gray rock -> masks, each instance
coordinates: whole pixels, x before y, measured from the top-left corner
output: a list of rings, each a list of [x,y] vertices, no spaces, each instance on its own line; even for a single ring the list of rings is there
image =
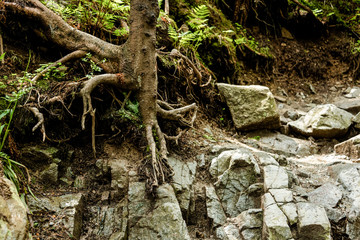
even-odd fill
[[[345,155],[353,159],[355,159],[360,158],[360,135],[358,135],[348,140],[338,144],[334,147],[336,153],[338,154]]]
[[[229,240],[229,239],[225,231],[223,226],[219,227],[215,230],[216,237],[219,239],[224,240]]]
[[[348,214],[347,220],[348,220],[346,227],[346,232],[349,236],[350,240],[351,239],[357,240],[359,238],[360,234],[360,197],[359,197],[353,201],[352,205]]]
[[[58,180],[58,164],[54,163],[51,163],[50,165],[39,174],[40,179],[45,183],[52,184],[56,184]]]
[[[260,166],[273,165],[279,165],[279,164],[269,153],[263,152],[255,152],[253,153],[255,157],[258,161],[260,165]]]
[[[360,99],[358,98],[354,98],[352,99],[347,99],[338,101],[333,104],[337,106],[337,107],[346,111],[353,114],[356,114],[360,112]]]
[[[332,239],[331,236],[331,227],[330,223],[328,219],[324,208],[314,204],[310,203],[297,203],[298,215],[299,218],[298,223],[299,239],[303,240],[307,239],[328,240]]]
[[[290,128],[294,131],[298,133],[302,134],[306,136],[311,136],[317,138],[330,138],[343,136],[348,130],[351,125],[351,120],[353,115],[343,110],[338,108],[334,105],[330,104],[320,105],[310,110],[307,114],[296,121],[289,123]]]
[[[290,228],[288,225],[286,216],[284,214],[276,204],[272,204],[264,208],[263,227],[263,238],[269,240],[287,240],[292,238],[292,236]]]
[[[289,225],[292,226],[297,223],[298,219],[297,208],[295,203],[287,203],[285,204],[280,206],[280,208],[283,212],[287,218],[288,220]]]
[[[169,157],[168,160],[169,165],[173,168],[174,174],[172,178],[172,185],[175,191],[176,196],[179,202],[181,210],[186,213],[189,209],[190,199],[193,182],[195,178],[197,163],[196,161],[183,162],[175,157]]]
[[[63,195],[58,197],[44,198],[40,198],[36,201],[32,196],[28,196],[28,206],[32,212],[37,212],[48,211],[55,212],[55,215],[63,216],[56,219],[55,225],[63,225],[63,228],[73,235],[75,239],[79,239],[80,237],[82,226],[82,220],[84,204],[84,198],[82,193],[78,193],[76,194],[71,194]]]
[[[242,151],[232,151],[231,157],[229,155],[225,158],[220,158],[217,160],[213,160],[211,165],[210,170],[215,176],[222,173],[215,184],[216,191],[225,211],[229,216],[234,217],[238,215],[239,211],[236,206],[239,197],[242,193],[246,191],[249,186],[257,182],[257,178],[260,174],[260,169],[255,159],[251,153],[245,153]],[[223,171],[227,165],[227,169],[223,172]],[[225,152],[221,154],[227,154],[227,152]]]
[[[240,130],[267,129],[280,128],[280,122],[275,100],[272,94],[267,87],[261,86],[242,86],[219,83],[217,85],[220,92],[225,98],[233,119],[236,128]]]
[[[360,185],[360,174],[356,166],[353,166],[353,167],[345,169],[340,172],[338,176],[338,182],[342,184],[342,185],[347,191],[352,192],[356,191],[360,191],[359,187]]]
[[[309,141],[304,140],[291,137],[278,133],[266,132],[262,131],[262,132],[256,131],[258,132],[251,133],[251,136],[259,136],[258,140],[254,140],[251,138],[246,139],[245,142],[246,143],[267,152],[270,152],[290,157],[291,156],[307,156],[317,152],[316,146]]]
[[[236,217],[231,219],[232,222],[237,226],[240,231],[241,232],[247,229],[260,228],[262,227],[262,220],[263,218],[262,209],[250,209],[243,212]]]
[[[291,191],[287,189],[269,189],[268,191],[273,197],[277,203],[288,203],[293,201],[293,196],[292,191]]]
[[[261,240],[262,238],[262,230],[259,228],[255,228],[257,229],[247,229],[243,230],[240,234],[241,238],[239,239],[248,240]]]
[[[129,203],[128,207],[129,211],[129,240],[156,239],[167,239],[172,240],[179,239],[190,240],[190,238],[185,222],[182,217],[181,211],[173,189],[169,184],[162,184],[157,190],[157,198],[154,200],[149,200],[145,195],[145,183],[141,182],[130,183],[129,190]]]
[[[320,187],[309,193],[308,194],[308,198],[310,202],[315,203],[324,207],[331,208],[335,207],[342,198],[342,191],[335,185],[329,182],[326,183]]]
[[[284,168],[282,167],[271,165],[269,165],[264,167],[264,189],[266,193],[269,189],[271,189],[288,188],[289,184],[288,175]]]
[[[88,235],[87,239],[91,239],[95,236],[99,238],[119,240],[125,240],[127,232],[127,222],[128,224],[127,217],[128,213],[127,208],[127,201],[123,200],[116,205],[111,207],[109,206],[93,206],[89,209],[89,213],[91,217],[90,221],[94,222],[91,228],[92,229],[88,229]]]
[[[14,240],[12,239],[21,240],[30,239],[29,236],[29,223],[27,217],[27,211],[26,207],[21,200],[16,189],[15,185],[9,180],[3,177],[0,177],[0,190],[2,191],[0,194],[0,239],[9,240]]]
[[[111,175],[111,188],[117,192],[118,193],[114,195],[120,195],[126,193],[127,191],[129,179],[127,165],[127,161],[124,159],[111,159],[108,164],[109,169],[110,167]]]
[[[355,87],[351,89],[350,89],[346,95],[344,95],[344,97],[349,98],[356,98],[360,97],[360,88],[356,87]]]
[[[213,186],[207,186],[205,187],[206,193],[206,200],[207,214],[208,218],[212,219],[212,221],[213,227],[217,227],[221,225],[224,225],[226,221],[226,216],[223,209],[219,199]]]
[[[265,193],[262,197],[262,209],[264,209],[270,206],[271,205],[277,204],[276,203],[273,197],[270,193]]]
[[[360,112],[354,116],[352,120],[353,121],[355,125],[353,126],[357,129],[360,129]]]
[[[224,227],[224,231],[226,235],[229,240],[236,240],[241,239],[240,237],[240,233],[238,228],[234,225],[232,224],[230,224]]]

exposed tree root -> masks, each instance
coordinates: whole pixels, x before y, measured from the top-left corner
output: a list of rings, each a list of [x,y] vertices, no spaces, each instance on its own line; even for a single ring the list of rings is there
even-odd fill
[[[46,138],[46,134],[44,122],[44,117],[42,113],[37,109],[39,108],[33,107],[28,107],[28,108],[34,115],[38,120],[38,123],[33,127],[32,132],[35,132],[40,126],[40,130],[43,136],[42,139],[43,143],[44,142]]]
[[[35,82],[48,71],[52,68],[58,65],[58,64],[62,64],[69,61],[73,59],[76,59],[84,57],[86,54],[86,52],[81,50],[77,50],[67,55],[55,62],[50,65],[43,70],[34,77],[34,78],[30,81]]]
[[[130,31],[128,41],[123,45],[119,46],[111,44],[74,28],[68,24],[60,17],[51,11],[38,0],[17,0],[15,1],[4,1],[5,11],[13,14],[29,18],[39,26],[36,32],[39,36],[43,37],[70,53],[52,64],[34,77],[32,81],[35,82],[47,71],[58,64],[67,62],[73,59],[84,57],[87,53],[91,53],[91,59],[107,73],[95,76],[81,83],[76,83],[77,87],[81,85],[80,95],[83,101],[83,111],[81,119],[81,128],[85,130],[87,114],[91,116],[92,148],[95,156],[96,151],[95,144],[95,117],[96,109],[92,106],[91,94],[95,88],[101,84],[107,85],[126,90],[135,90],[140,104],[139,108],[145,128],[145,136],[149,147],[151,163],[151,190],[167,180],[172,171],[167,162],[168,150],[166,144],[166,139],[172,139],[177,140],[181,135],[170,137],[163,133],[157,121],[157,117],[179,121],[188,127],[192,127],[196,116],[197,108],[195,104],[188,105],[177,109],[163,101],[157,102],[157,71],[155,46],[156,42],[156,22],[159,12],[157,0],[131,0],[130,9]],[[43,141],[47,138],[45,133],[44,116],[38,109],[47,102],[60,101],[65,109],[71,114],[68,107],[63,103],[64,96],[52,96],[48,101],[38,93],[37,100],[33,95],[26,105],[39,121],[34,127],[33,131],[39,128],[43,135]],[[202,74],[191,60],[174,49],[169,55],[173,57],[180,57],[193,72],[201,84]],[[108,59],[106,63],[101,60]],[[192,110],[192,116],[188,119]]]

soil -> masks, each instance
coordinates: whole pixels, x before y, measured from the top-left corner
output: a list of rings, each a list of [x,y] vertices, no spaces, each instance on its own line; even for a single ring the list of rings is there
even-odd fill
[[[239,84],[261,84],[269,87],[274,95],[284,98],[288,104],[297,109],[307,111],[310,103],[317,104],[328,103],[345,92],[347,88],[360,84],[360,79],[354,77],[352,66],[354,60],[350,50],[353,39],[347,32],[340,29],[333,28],[328,30],[327,35],[314,40],[301,40],[282,38],[277,38],[267,42],[267,38],[259,33],[255,34],[255,38],[268,44],[274,55],[274,60],[265,64],[258,63],[253,66],[248,66],[242,78],[237,80]],[[66,143],[76,152],[72,162],[74,175],[83,175],[91,182],[83,192],[91,193],[86,205],[90,206],[98,204],[102,192],[110,187],[111,176],[103,176],[101,180],[94,178],[96,171],[96,160],[102,158],[111,158],[110,153],[116,155],[125,154],[133,169],[139,169],[142,165],[143,152],[146,148],[144,139],[138,129],[128,122],[117,129],[122,133],[115,137],[116,132],[111,132],[107,127],[113,126],[111,121],[98,119],[101,126],[98,130],[97,145],[98,154],[96,159],[92,156],[90,135],[89,131],[79,133],[80,124],[79,117],[82,108],[81,101],[75,100],[71,111],[78,115],[71,118],[67,115],[66,135],[76,132],[76,137]],[[219,113],[215,112],[209,113],[209,109],[202,107],[199,112],[193,128],[186,131],[179,140],[178,144],[170,141],[169,146],[170,152],[177,154],[185,161],[194,159],[208,150],[210,143],[220,143],[224,141],[241,141],[241,133],[237,132],[231,124],[229,115],[213,118]],[[13,74],[21,75],[29,55],[24,45],[14,45],[5,37],[5,50],[8,54],[5,59],[6,63],[0,66],[0,76]],[[69,239],[68,233],[64,232],[60,226],[55,226],[51,229],[41,228],[42,224],[60,216],[46,213],[32,216],[34,222],[39,223],[31,229],[35,239]],[[199,215],[195,225],[190,225],[190,233],[194,239],[210,239],[213,233],[208,231],[205,206],[200,205],[204,199],[198,199]],[[33,192],[38,196],[55,196],[65,193],[78,192],[76,188],[61,186],[46,186],[36,181],[32,185]],[[94,95],[94,104],[98,106],[100,115],[106,111],[99,106],[105,103],[109,103],[109,99],[103,98],[105,88],[100,88]],[[35,144],[40,142],[41,136],[37,131],[32,135],[16,139],[19,149],[26,143],[31,142]],[[205,166],[198,169],[196,185],[202,185],[210,182],[211,178]],[[59,131],[59,123],[64,119],[49,121],[46,127],[55,138]],[[37,57],[30,61],[30,70],[34,70],[39,63],[49,61],[42,54],[38,53]],[[0,193],[7,195],[8,191],[2,187],[4,186],[0,181]],[[36,179],[38,173],[35,168],[29,173]],[[120,144],[121,147],[112,148],[110,144]],[[48,144],[58,145],[60,143],[48,142]],[[52,55],[53,61],[58,57]],[[23,128],[31,129],[30,125]],[[11,78],[6,82],[10,84]],[[10,86],[6,91],[12,90]],[[88,228],[85,224],[84,229]]]

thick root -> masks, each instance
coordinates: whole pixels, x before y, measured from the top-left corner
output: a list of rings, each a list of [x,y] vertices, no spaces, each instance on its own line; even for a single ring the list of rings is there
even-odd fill
[[[34,115],[38,120],[38,123],[33,127],[32,132],[35,132],[40,126],[40,130],[43,136],[42,139],[43,143],[44,142],[46,138],[46,134],[44,122],[44,117],[42,113],[37,109],[39,108],[33,107],[28,107],[28,108]]]

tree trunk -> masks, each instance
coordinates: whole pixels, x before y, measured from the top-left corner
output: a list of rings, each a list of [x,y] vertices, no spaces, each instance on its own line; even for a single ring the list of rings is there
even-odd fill
[[[162,165],[167,165],[167,150],[165,136],[160,129],[157,119],[157,114],[168,119],[185,121],[180,114],[193,110],[194,114],[190,126],[195,119],[197,106],[193,104],[176,110],[162,101],[160,105],[157,100],[157,83],[156,46],[156,26],[159,13],[158,0],[132,0],[130,7],[130,32],[128,41],[121,46],[114,45],[72,27],[57,15],[48,9],[38,0],[4,1],[6,14],[22,15],[31,21],[35,21],[42,27],[36,29],[37,33],[63,49],[72,52],[56,62],[61,63],[82,57],[87,53],[92,53],[92,60],[100,65],[108,73],[92,77],[83,83],[80,93],[83,99],[83,115],[81,123],[83,129],[85,128],[87,115],[92,116],[92,146],[95,154],[95,110],[92,106],[91,97],[91,92],[100,84],[112,85],[116,87],[131,90],[137,90],[137,95],[140,105],[140,111],[145,129],[145,134],[149,147],[151,155],[152,170],[149,177],[151,181],[150,188],[155,187],[165,181],[169,173],[163,171]],[[42,127],[44,140],[46,136],[43,120],[36,125]],[[31,80],[35,83],[44,73],[46,69]],[[36,103],[31,103],[31,107],[42,108]],[[43,119],[40,110],[36,117]],[[105,64],[100,61],[105,58],[109,60]],[[155,142],[154,133],[158,139],[158,143]],[[168,137],[173,140],[178,137]]]

